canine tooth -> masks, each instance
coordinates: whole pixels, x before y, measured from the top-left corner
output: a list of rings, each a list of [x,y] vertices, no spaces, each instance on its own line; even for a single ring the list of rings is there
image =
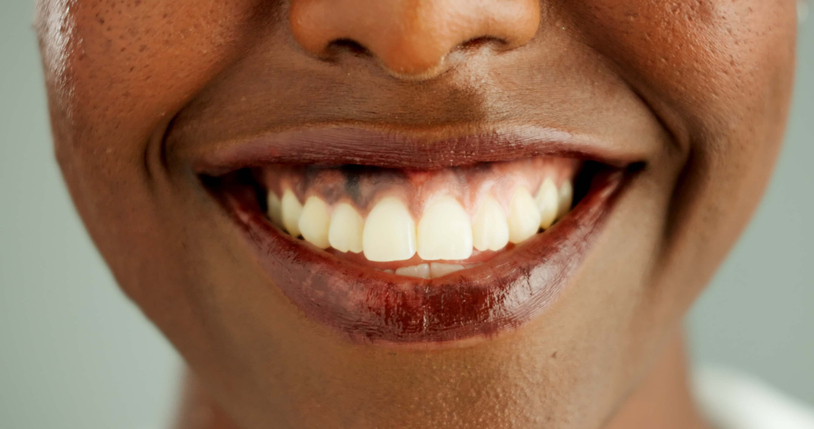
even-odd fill
[[[472,253],[473,241],[472,228],[469,217],[459,202],[454,197],[446,196],[434,201],[425,209],[417,228],[417,254],[424,260],[457,260],[469,258]]]
[[[328,206],[323,200],[316,196],[312,196],[307,199],[302,211],[298,224],[299,228],[304,239],[317,247],[325,249],[331,246],[328,237],[329,233],[330,217],[328,213]]]
[[[303,207],[293,192],[289,189],[284,192],[281,202],[282,208],[282,222],[285,229],[292,237],[299,237],[301,233],[299,227],[299,219],[301,215]]]
[[[509,238],[509,230],[506,217],[499,203],[492,196],[486,196],[480,205],[472,223],[472,229],[473,243],[475,248],[480,251],[492,250],[495,251],[502,249],[508,244]]]
[[[330,221],[329,234],[328,238],[330,246],[342,252],[350,251],[354,253],[360,253],[363,249],[363,232],[365,223],[363,218],[359,214],[350,204],[344,203],[340,203],[334,210]]]
[[[404,203],[393,196],[380,200],[371,211],[366,220],[363,232],[363,249],[364,255],[369,261],[384,262],[406,260],[412,258],[416,251],[416,238],[415,223]]]
[[[279,226],[283,226],[282,217],[282,204],[280,199],[275,193],[270,191],[267,196],[267,206],[268,208],[267,212],[270,218],[275,225]]]
[[[435,278],[444,276],[464,269],[465,267],[461,265],[451,264],[435,263],[431,263],[429,269],[429,273],[431,278]]]
[[[559,192],[559,201],[557,219],[563,218],[570,210],[573,203],[573,186],[570,180],[565,180],[560,187]]]
[[[555,221],[558,213],[559,198],[558,191],[555,184],[550,178],[546,178],[543,182],[539,189],[535,200],[538,208],[541,214],[540,227],[547,230]]]
[[[509,241],[516,244],[524,241],[537,233],[540,226],[541,214],[534,199],[526,187],[520,187],[515,190],[510,203],[509,217],[507,218],[509,230]]]
[[[395,274],[398,275],[410,277],[422,278],[426,279],[430,278],[430,266],[427,264],[419,264],[419,265],[403,267],[399,268],[395,270]]]

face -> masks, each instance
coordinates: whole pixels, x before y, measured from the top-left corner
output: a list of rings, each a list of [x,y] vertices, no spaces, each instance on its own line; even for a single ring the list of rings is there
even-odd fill
[[[79,212],[122,289],[165,334],[241,427],[513,427],[596,428],[610,417],[643,375],[747,222],[765,186],[782,137],[792,79],[796,4],[790,0],[666,2],[651,0],[536,1],[186,0],[117,1],[45,0],[38,5],[38,21],[58,161]]]

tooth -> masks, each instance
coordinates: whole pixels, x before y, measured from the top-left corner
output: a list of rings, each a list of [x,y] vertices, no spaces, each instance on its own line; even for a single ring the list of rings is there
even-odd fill
[[[513,243],[519,243],[524,241],[537,233],[540,225],[541,215],[533,198],[527,188],[520,187],[515,190],[510,203],[509,217],[507,218],[509,230],[509,240]]]
[[[328,237],[330,246],[342,252],[350,251],[354,253],[360,253],[363,249],[363,232],[365,223],[363,218],[359,214],[350,204],[344,203],[340,203],[334,210],[330,222],[329,235]]]
[[[427,264],[421,264],[419,265],[402,267],[395,270],[395,274],[398,275],[410,277],[422,278],[426,279],[430,278],[430,266]]]
[[[559,190],[559,208],[557,218],[560,219],[564,217],[570,210],[573,203],[573,186],[570,180],[564,180]]]
[[[416,251],[416,241],[415,224],[406,206],[399,199],[391,197],[380,200],[371,211],[366,220],[363,232],[363,247],[364,255],[369,261],[384,262],[406,260],[412,258]]]
[[[433,278],[441,277],[464,269],[465,267],[461,265],[451,264],[435,263],[431,263],[429,269],[430,277]]]
[[[535,200],[538,208],[541,214],[540,227],[544,229],[548,229],[556,219],[558,211],[559,199],[558,191],[555,184],[550,178],[546,178],[543,182],[539,189]]]
[[[473,244],[472,228],[469,217],[459,202],[454,197],[446,196],[432,202],[424,211],[423,215],[418,224],[417,235],[417,253],[422,260],[457,260],[466,259],[471,256]]]
[[[491,196],[486,196],[481,203],[479,208],[473,220],[472,231],[474,247],[480,251],[492,250],[496,251],[505,247],[509,240],[509,230],[506,217],[499,203]]]
[[[281,203],[282,205],[282,222],[285,229],[292,237],[300,237],[299,221],[302,211],[302,206],[294,193],[289,189],[284,192]]]
[[[282,204],[280,198],[273,192],[269,192],[267,196],[267,205],[268,209],[267,213],[274,224],[278,226],[282,226]]]
[[[298,222],[299,228],[304,239],[318,247],[324,249],[330,247],[328,236],[329,234],[330,217],[328,213],[328,206],[323,200],[316,196],[312,196],[307,199]]]

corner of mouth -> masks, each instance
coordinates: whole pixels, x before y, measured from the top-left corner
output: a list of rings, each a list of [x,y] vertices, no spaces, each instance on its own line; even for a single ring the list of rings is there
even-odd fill
[[[202,183],[227,212],[269,280],[270,287],[276,287],[307,316],[353,342],[380,346],[439,347],[476,343],[517,329],[549,309],[577,272],[627,184],[646,164],[633,154],[615,154],[608,148],[560,131],[523,128],[472,134],[428,132],[386,132],[342,126],[285,131],[242,142],[192,161]]]

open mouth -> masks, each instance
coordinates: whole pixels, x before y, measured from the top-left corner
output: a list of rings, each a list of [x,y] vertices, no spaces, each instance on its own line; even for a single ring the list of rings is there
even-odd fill
[[[590,146],[516,133],[497,133],[432,141],[425,136],[384,134],[350,128],[330,128],[319,131],[302,131],[260,139],[200,160],[196,169],[204,184],[230,213],[247,237],[267,275],[304,314],[359,342],[395,344],[434,344],[486,338],[514,329],[544,311],[558,296],[580,265],[621,190],[642,163],[592,152]]]

